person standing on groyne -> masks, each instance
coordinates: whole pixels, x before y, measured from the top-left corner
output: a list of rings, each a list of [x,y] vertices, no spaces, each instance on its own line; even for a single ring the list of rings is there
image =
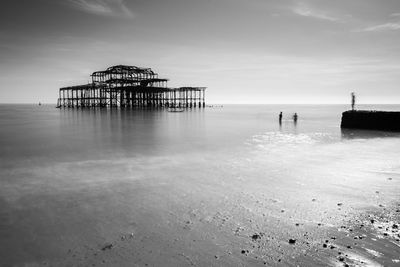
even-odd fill
[[[294,123],[297,123],[298,117],[297,113],[294,113],[293,117]]]
[[[281,124],[282,123],[282,119],[283,115],[282,112],[280,112],[279,117],[279,123]]]
[[[354,92],[352,92],[351,95],[351,103],[352,111],[356,110],[355,109],[355,105],[356,97]]]

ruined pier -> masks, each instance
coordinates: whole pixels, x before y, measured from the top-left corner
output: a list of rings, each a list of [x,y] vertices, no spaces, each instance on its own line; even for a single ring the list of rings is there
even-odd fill
[[[63,108],[106,107],[119,107],[123,108],[144,107],[190,108],[201,107],[205,108],[205,91],[206,87],[185,87],[171,88],[167,86],[168,79],[158,77],[158,74],[149,68],[142,68],[134,66],[118,65],[107,68],[105,71],[96,71],[91,76],[91,83],[81,85],[59,88],[59,96],[56,107]]]

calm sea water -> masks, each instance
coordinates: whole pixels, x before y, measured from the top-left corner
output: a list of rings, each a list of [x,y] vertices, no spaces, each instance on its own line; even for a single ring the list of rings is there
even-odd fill
[[[57,109],[52,105],[0,105],[0,258],[7,264],[21,264],[59,257],[72,246],[95,243],[100,235],[104,239],[126,226],[123,222],[127,214],[146,210],[142,224],[163,213],[164,208],[153,202],[148,195],[155,192],[160,203],[167,202],[172,210],[180,205],[169,193],[185,196],[190,192],[193,200],[206,201],[207,197],[202,190],[207,186],[211,195],[228,195],[238,187],[249,194],[268,193],[270,198],[285,199],[286,209],[302,209],[302,199],[317,197],[327,205],[337,201],[348,201],[354,209],[377,204],[375,190],[381,190],[379,202],[390,203],[399,199],[399,183],[385,184],[388,177],[400,177],[400,135],[396,133],[352,130],[340,131],[341,112],[349,108],[343,105],[235,105],[191,110],[181,113],[170,113],[164,110],[97,110]],[[360,109],[400,110],[400,106],[359,106]],[[304,213],[297,214],[306,221],[313,212],[304,205]],[[300,119],[295,125],[290,116],[296,111]],[[277,122],[280,110],[284,113],[282,125]],[[325,218],[322,212],[316,215]]]

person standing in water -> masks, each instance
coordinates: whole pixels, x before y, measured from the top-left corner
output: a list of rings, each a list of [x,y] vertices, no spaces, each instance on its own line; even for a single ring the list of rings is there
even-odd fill
[[[293,118],[294,122],[296,123],[298,119],[298,117],[297,113],[294,113]]]
[[[351,95],[351,105],[353,112],[355,109],[354,110],[355,106],[356,97],[354,92],[352,92]]]
[[[282,116],[283,116],[282,112],[280,112],[279,117],[279,123],[283,122],[282,121]]]

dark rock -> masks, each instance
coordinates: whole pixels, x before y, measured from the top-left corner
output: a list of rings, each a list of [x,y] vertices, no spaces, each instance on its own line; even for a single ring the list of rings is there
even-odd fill
[[[327,244],[323,244],[323,246],[322,244],[323,248],[327,248]]]
[[[342,256],[339,256],[338,259],[341,263],[342,262],[346,259]]]
[[[337,203],[337,206],[342,206],[344,204],[342,203]]]
[[[376,220],[372,219],[369,221],[373,224],[375,221]]]
[[[261,239],[261,236],[259,234],[253,234],[251,238],[254,240],[252,241],[258,241],[256,240]]]
[[[106,244],[100,249],[104,251],[108,249],[110,249],[114,246],[110,243]]]
[[[393,224],[392,227],[394,229],[398,229],[398,225],[397,224]]]
[[[289,239],[288,243],[289,241],[289,244],[295,244],[296,242],[296,240],[294,239]]]

